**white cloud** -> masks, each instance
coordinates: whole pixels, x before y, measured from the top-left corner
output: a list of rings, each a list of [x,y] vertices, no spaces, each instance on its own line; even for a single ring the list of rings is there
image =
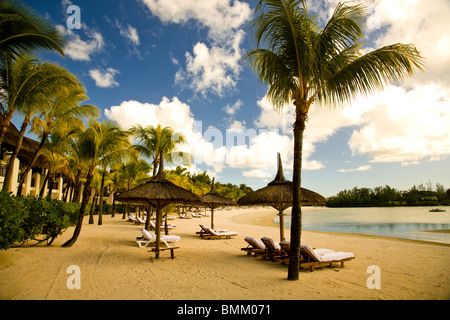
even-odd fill
[[[144,126],[161,124],[163,126],[170,126],[177,132],[183,133],[186,137],[189,145],[181,146],[178,151],[187,152],[194,156],[194,166],[207,165],[217,174],[227,167],[244,169],[247,176],[261,176],[265,170],[265,176],[273,175],[276,169],[276,153],[280,152],[284,161],[288,164],[292,156],[293,145],[291,136],[280,134],[277,130],[257,129],[245,129],[243,123],[236,121],[231,124],[229,129],[224,131],[213,127],[204,127],[202,122],[195,121],[189,106],[175,97],[171,99],[164,97],[159,104],[143,103],[136,101],[125,101],[118,105],[105,110],[105,117],[118,121],[123,129],[127,129],[136,124],[140,124]],[[312,168],[316,165],[313,161]],[[308,169],[308,162],[305,167]]]
[[[100,52],[103,48],[105,44],[103,37],[99,32],[90,30],[85,24],[82,24],[81,30],[84,30],[84,35],[89,39],[83,40],[78,33],[79,31],[73,31],[61,25],[57,25],[56,28],[66,37],[67,41],[64,51],[65,55],[69,56],[71,59],[81,61],[90,61],[92,54]]]
[[[238,111],[239,111],[243,104],[241,100],[237,100],[234,104],[230,104],[226,105],[223,109],[228,115],[233,115]]]
[[[120,34],[127,39],[136,46],[140,44],[140,39],[136,28],[128,24],[127,27],[125,27],[116,22],[119,29]]]
[[[210,49],[205,43],[199,42],[194,46],[192,54],[186,51],[186,69],[180,69],[175,76],[175,83],[192,90],[205,96],[210,92],[222,97],[225,93],[236,88],[237,78],[241,70],[240,60],[242,53],[240,47],[243,37],[243,31],[237,33],[233,42],[228,45],[224,44],[221,46],[212,46]]]
[[[435,160],[450,155],[450,99],[449,91],[441,89],[439,85],[429,85],[427,86],[419,86],[409,91],[399,87],[390,87],[378,95],[368,100],[369,110],[362,115],[359,128],[355,129],[349,141],[349,145],[354,153],[367,154],[372,158],[371,162],[400,162],[404,164],[416,163],[421,160]]]
[[[105,88],[115,87],[119,85],[119,83],[115,80],[115,76],[120,73],[119,71],[113,68],[107,68],[106,70],[96,69],[91,69],[89,72],[90,77],[93,79],[98,87]]]
[[[371,165],[367,165],[365,166],[361,166],[357,168],[351,169],[341,169],[337,171],[343,173],[350,172],[355,172],[366,171],[372,169]]]
[[[201,25],[209,29],[210,37],[220,42],[230,35],[233,31],[238,29],[247,22],[252,13],[250,7],[247,2],[224,0],[210,0],[206,1],[188,0],[141,0],[153,14],[159,18],[164,23],[169,23],[186,24],[192,20],[197,22]]]
[[[376,46],[379,47],[399,42],[404,43],[413,43],[416,47],[426,59],[426,73],[418,74],[407,83],[420,84],[427,82],[436,82],[450,89],[450,75],[448,71],[450,68],[450,40],[448,32],[450,28],[450,2],[446,0],[375,0],[373,14],[383,27],[388,28],[375,41]]]
[[[235,88],[241,68],[239,61],[242,54],[241,45],[244,34],[242,27],[251,17],[252,11],[248,3],[239,1],[221,0],[198,1],[194,0],[140,0],[146,5],[148,9],[164,23],[175,23],[185,25],[192,25],[192,22],[196,22],[197,26],[206,28],[208,32],[208,43],[198,41],[193,47],[193,52],[186,52],[186,67],[179,70],[175,76],[175,83],[191,90],[204,96],[210,93],[223,97],[226,92]]]

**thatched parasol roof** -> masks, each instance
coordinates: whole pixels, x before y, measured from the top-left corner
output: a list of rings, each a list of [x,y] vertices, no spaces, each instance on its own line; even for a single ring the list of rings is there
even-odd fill
[[[240,205],[270,205],[279,211],[280,227],[280,240],[284,241],[284,226],[283,211],[292,205],[293,201],[293,183],[285,179],[283,174],[281,158],[280,154],[278,152],[278,167],[277,174],[274,180],[265,187],[250,193],[239,199],[237,203]],[[301,203],[305,205],[320,204],[327,202],[325,198],[319,194],[308,189],[301,188]]]
[[[211,190],[206,194],[200,197],[200,198],[205,205],[211,208],[226,205],[236,205],[236,202],[230,199],[223,196],[219,195],[215,187],[214,178],[213,178]]]
[[[280,154],[278,152],[278,167],[277,174],[274,180],[265,187],[250,193],[239,199],[237,203],[240,205],[254,205],[258,204],[275,206],[278,208],[278,204],[285,204],[287,209],[293,203],[293,183],[284,178]],[[305,188],[301,188],[301,201],[303,205],[322,204],[326,203],[326,198],[315,192]]]
[[[200,198],[205,205],[211,209],[211,229],[214,229],[214,209],[220,206],[227,205],[234,205],[238,204],[234,201],[230,199],[220,195],[218,193],[216,190],[214,182],[215,178],[213,178],[211,190],[206,194],[200,197]]]
[[[200,197],[185,189],[180,187],[165,179],[163,160],[163,155],[161,152],[160,159],[160,165],[158,174],[146,183],[124,192],[117,196],[116,200],[121,202],[142,203],[146,202],[156,208],[156,220],[155,225],[157,226],[155,230],[156,236],[156,258],[159,258],[160,232],[160,227],[162,220],[162,214],[161,210],[168,205],[172,203],[201,203]],[[147,216],[147,225],[150,219]],[[166,226],[166,233],[168,229]]]

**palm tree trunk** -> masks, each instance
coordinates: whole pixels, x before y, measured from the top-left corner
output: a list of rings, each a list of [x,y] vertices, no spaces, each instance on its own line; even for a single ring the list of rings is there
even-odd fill
[[[4,137],[5,134],[11,122],[14,112],[12,112],[9,110],[7,110],[5,114],[1,116],[1,120],[0,133],[0,145],[2,144]]]
[[[7,167],[3,185],[3,190],[5,190],[9,191],[13,177],[12,176],[14,167],[14,163],[21,148],[26,129],[29,123],[29,119],[30,118],[26,117],[23,122],[19,134],[19,138],[17,142],[16,148],[11,156]],[[25,177],[25,174],[27,174],[29,170],[27,172],[22,175],[20,181],[24,181]]]
[[[84,192],[83,190],[83,197],[79,214],[79,216],[76,228],[75,227],[74,233],[71,239],[70,239],[61,246],[63,247],[71,247],[76,241],[81,231],[82,226],[85,213],[86,206],[88,201],[89,201],[90,195],[90,187],[93,176],[94,168],[92,168],[89,172],[87,176]]]
[[[116,210],[115,203],[116,193],[114,190],[113,193],[114,191],[113,195],[113,199],[112,208],[111,217],[114,218],[115,216]]]
[[[32,160],[30,164],[26,168],[24,172],[21,177],[18,188],[17,195],[20,196],[22,192],[22,186],[26,176],[36,161],[38,157],[39,153],[44,146],[45,143],[48,135],[45,132],[44,134],[39,145],[37,150],[36,150]]]
[[[302,223],[301,200],[301,177],[302,159],[303,139],[303,135],[305,128],[306,118],[306,114],[297,111],[296,120],[294,126],[294,151],[293,174],[293,200],[291,221],[290,252],[288,274],[288,280],[299,280],[300,256],[301,235]]]
[[[94,219],[93,215],[95,207],[97,203],[98,196],[95,191],[91,206],[90,213],[89,224],[94,224]]]
[[[102,177],[100,191],[99,207],[98,218],[98,225],[102,225],[102,216],[103,202],[104,184],[106,169],[106,168],[103,170]]]
[[[50,172],[50,171],[49,169],[44,179],[42,187],[40,191],[39,197],[42,198],[43,198],[43,197],[47,183],[48,183]]]
[[[52,197],[53,186],[54,180],[54,174],[50,174],[49,176],[48,182],[49,188],[47,197],[46,197],[48,201],[51,201]],[[48,172],[50,173],[50,171]]]

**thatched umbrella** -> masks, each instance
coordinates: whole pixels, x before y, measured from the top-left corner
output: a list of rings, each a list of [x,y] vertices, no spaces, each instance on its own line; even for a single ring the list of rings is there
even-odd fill
[[[211,229],[214,229],[214,209],[220,206],[227,205],[234,205],[238,204],[234,201],[230,199],[220,195],[218,193],[216,190],[214,181],[215,179],[213,178],[211,189],[208,193],[200,197],[200,198],[205,205],[211,209]]]
[[[156,258],[159,258],[160,230],[160,226],[162,222],[162,209],[172,203],[192,203],[196,204],[201,203],[200,198],[192,192],[180,187],[165,179],[163,163],[163,156],[161,152],[160,161],[160,165],[158,174],[145,184],[139,186],[124,192],[117,197],[117,200],[123,202],[145,203],[156,208],[156,220],[155,224],[156,242]]]
[[[239,199],[237,203],[240,205],[254,205],[258,204],[263,205],[269,205],[279,211],[280,227],[280,238],[282,242],[284,239],[284,224],[283,211],[292,205],[293,201],[293,183],[285,179],[283,174],[281,158],[280,154],[278,152],[278,167],[277,174],[274,180],[265,187],[250,193]],[[301,202],[304,204],[318,204],[325,203],[326,199],[319,194],[310,190],[301,187]]]

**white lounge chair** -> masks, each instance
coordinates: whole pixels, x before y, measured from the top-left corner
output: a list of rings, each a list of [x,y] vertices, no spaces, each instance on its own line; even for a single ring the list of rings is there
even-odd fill
[[[151,220],[149,224],[150,224],[150,228],[154,230],[156,227],[155,222]],[[167,227],[169,229],[173,229],[175,226],[175,224],[168,224]],[[165,225],[164,224],[160,226],[161,229],[165,229]]]
[[[334,250],[326,249],[313,249],[307,245],[302,245],[300,250],[301,256],[305,259],[301,263],[301,268],[310,268],[312,272],[315,268],[319,268],[325,266],[329,266],[335,263],[340,263],[342,269],[344,266],[344,262],[351,260],[355,258],[354,254],[349,252],[335,252]]]
[[[242,251],[246,251],[247,253],[247,255],[251,255],[252,253],[256,256],[258,254],[264,253],[266,252],[266,248],[264,244],[260,241],[251,237],[245,237],[245,239],[244,239],[248,244],[249,245],[245,248],[241,248]]]
[[[138,243],[139,247],[146,247],[150,244],[156,243],[156,234],[152,234],[145,229],[141,229],[143,236],[136,239],[137,244]],[[168,248],[174,247],[174,244],[181,239],[179,236],[173,235],[161,235],[160,237],[160,241],[165,244]]]
[[[206,228],[206,229],[208,232],[207,234],[203,234],[202,238],[207,239],[218,239],[225,238],[229,239],[233,236],[239,235],[237,234],[239,233],[232,231],[216,231],[210,228]]]

